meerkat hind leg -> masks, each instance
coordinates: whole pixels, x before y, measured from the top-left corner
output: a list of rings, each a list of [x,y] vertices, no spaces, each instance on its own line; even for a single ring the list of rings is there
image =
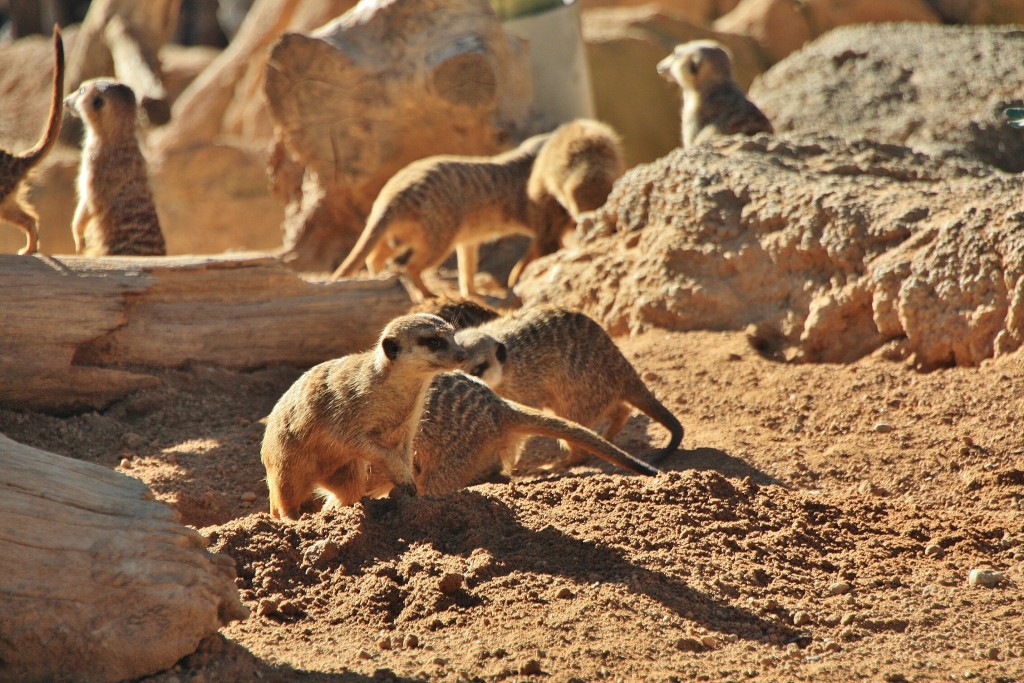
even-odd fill
[[[478,245],[474,243],[472,244],[460,244],[456,246],[456,250],[458,265],[458,278],[460,295],[467,299],[471,299],[476,296],[475,278],[478,268]]]
[[[35,253],[38,248],[38,233],[37,218],[26,210],[16,198],[9,198],[0,208],[0,221],[6,221],[26,232],[26,245],[17,254],[23,255]]]

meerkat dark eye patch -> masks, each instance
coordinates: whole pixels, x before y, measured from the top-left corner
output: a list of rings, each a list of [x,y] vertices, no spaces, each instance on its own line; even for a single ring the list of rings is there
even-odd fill
[[[446,349],[448,345],[447,340],[441,337],[426,337],[416,340],[419,345],[424,346],[433,351],[440,351]]]
[[[502,343],[498,343],[495,352],[496,359],[501,363],[505,363],[507,359],[507,347]]]
[[[98,110],[104,105],[104,101],[102,97],[97,96],[93,98],[92,103],[93,108]]]
[[[387,337],[382,342],[382,348],[387,358],[394,361],[398,356],[401,349],[399,342],[395,338]]]
[[[691,74],[696,74],[700,67],[700,58],[692,58],[687,64],[688,69]]]
[[[481,363],[470,370],[470,375],[477,377],[481,377],[486,371],[489,366],[485,363]]]

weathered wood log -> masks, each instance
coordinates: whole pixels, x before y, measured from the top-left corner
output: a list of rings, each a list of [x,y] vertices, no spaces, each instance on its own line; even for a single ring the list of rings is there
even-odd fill
[[[369,347],[386,322],[409,309],[411,299],[396,278],[318,283],[304,281],[272,258],[263,256],[61,258],[0,256],[0,405],[59,412],[98,408],[138,388],[159,383],[145,368],[172,368],[195,362],[245,370],[279,362],[303,366]]]
[[[280,146],[270,170],[276,191],[291,202],[284,228],[288,264],[300,270],[333,270],[353,244],[381,187],[394,173],[412,161],[435,154],[494,154],[528,132],[532,89],[530,73],[523,42],[506,35],[487,0],[394,0],[363,4],[310,34],[285,33],[273,48],[267,63],[265,91]],[[292,163],[301,165],[303,174],[295,174]]]
[[[0,435],[0,591],[4,614],[0,622],[0,681],[121,681],[164,670],[195,649],[200,641],[231,621],[246,618],[248,611],[241,603],[234,583],[235,571],[232,558],[207,552],[205,538],[177,522],[173,510],[155,500],[143,482],[99,466],[25,446]]]

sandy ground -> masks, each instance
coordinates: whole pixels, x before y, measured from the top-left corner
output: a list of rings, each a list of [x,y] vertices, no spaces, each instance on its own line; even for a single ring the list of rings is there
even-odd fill
[[[687,427],[683,448],[656,479],[631,476],[602,465],[513,477],[512,483],[480,485],[448,497],[372,501],[283,523],[269,518],[259,448],[265,415],[300,370],[276,367],[243,374],[199,367],[164,373],[164,385],[132,396],[100,412],[63,418],[0,410],[0,432],[34,446],[109,466],[141,479],[238,564],[238,587],[253,616],[203,643],[197,653],[151,681],[547,680],[552,681],[1024,681],[1024,435],[1024,353],[983,364],[922,374],[877,354],[851,365],[785,365],[758,356],[741,333],[653,333],[618,341],[649,384]],[[621,447],[648,458],[668,437],[662,428],[637,414],[617,441]],[[972,569],[993,570],[996,586],[971,586],[967,580]],[[537,460],[550,451],[532,447],[525,455]]]

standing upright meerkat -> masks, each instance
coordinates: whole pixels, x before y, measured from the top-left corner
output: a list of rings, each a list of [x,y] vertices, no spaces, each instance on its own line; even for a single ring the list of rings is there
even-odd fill
[[[69,111],[84,121],[85,135],[78,179],[78,203],[73,217],[72,228],[77,252],[94,256],[117,255],[166,255],[166,246],[149,185],[147,167],[137,139],[137,105],[134,93],[128,86],[111,79],[94,79],[82,83],[79,89],[63,100]]]
[[[435,296],[423,282],[421,274],[427,269],[440,265],[453,249],[457,252],[460,294],[465,297],[474,296],[479,244],[505,235],[518,233],[536,235],[549,218],[544,211],[565,212],[559,207],[539,207],[527,197],[527,185],[534,161],[549,136],[545,134],[529,138],[513,150],[491,157],[453,156],[432,156],[413,162],[394,175],[384,186],[374,202],[365,228],[352,250],[333,274],[333,279],[351,276],[365,264],[372,275],[380,272],[389,262],[399,266],[424,298]]]
[[[629,403],[667,428],[671,435],[670,442],[654,457],[656,463],[675,452],[685,433],[678,420],[649,390],[633,367],[601,326],[583,313],[555,306],[540,306],[515,312],[477,327],[458,331],[455,338],[469,355],[464,367],[470,375],[479,377],[501,396],[537,409],[549,409],[557,415],[592,429],[607,421],[603,437],[611,442],[629,419]],[[587,458],[578,448],[571,448],[568,464],[576,464]]]
[[[30,149],[20,154],[13,154],[0,149],[0,221],[7,221],[26,232],[26,245],[18,253],[23,255],[34,253],[38,250],[38,215],[28,201],[25,181],[31,170],[40,163],[56,143],[60,131],[62,114],[61,105],[64,75],[64,53],[60,28],[55,25],[53,31],[53,42],[55,57],[52,80],[52,96],[46,127],[39,141]]]
[[[691,147],[715,135],[773,133],[773,128],[769,120],[758,107],[749,100],[734,80],[730,55],[724,46],[714,40],[697,40],[677,45],[672,53],[660,61],[657,67],[658,73],[681,86],[683,100],[681,118],[683,148]]]
[[[426,398],[425,407],[414,442],[416,480],[420,492],[430,495],[441,495],[461,489],[478,481],[500,468],[511,470],[525,439],[532,435],[545,436],[568,441],[572,446],[596,455],[613,464],[638,474],[653,476],[659,473],[658,469],[633,457],[581,425],[501,398],[481,381],[460,372],[439,374],[432,382]]]
[[[396,318],[384,328],[374,349],[322,363],[305,372],[281,397],[269,415],[260,455],[266,470],[271,514],[275,517],[297,518],[301,506],[318,487],[333,495],[340,505],[350,505],[366,494],[370,476],[383,477],[401,492],[415,495],[416,487],[412,469],[412,444],[430,381],[436,374],[459,367],[466,359],[465,351],[454,341],[453,328],[435,315],[415,314]]]
[[[607,124],[591,119],[578,119],[561,125],[554,131],[537,156],[528,183],[528,196],[538,207],[546,207],[552,217],[545,222],[526,253],[514,267],[508,278],[508,286],[514,286],[527,265],[535,259],[556,252],[562,245],[562,239],[579,218],[580,214],[603,206],[616,181],[625,171],[624,156],[619,135]],[[567,215],[560,214],[550,203],[553,198]]]

